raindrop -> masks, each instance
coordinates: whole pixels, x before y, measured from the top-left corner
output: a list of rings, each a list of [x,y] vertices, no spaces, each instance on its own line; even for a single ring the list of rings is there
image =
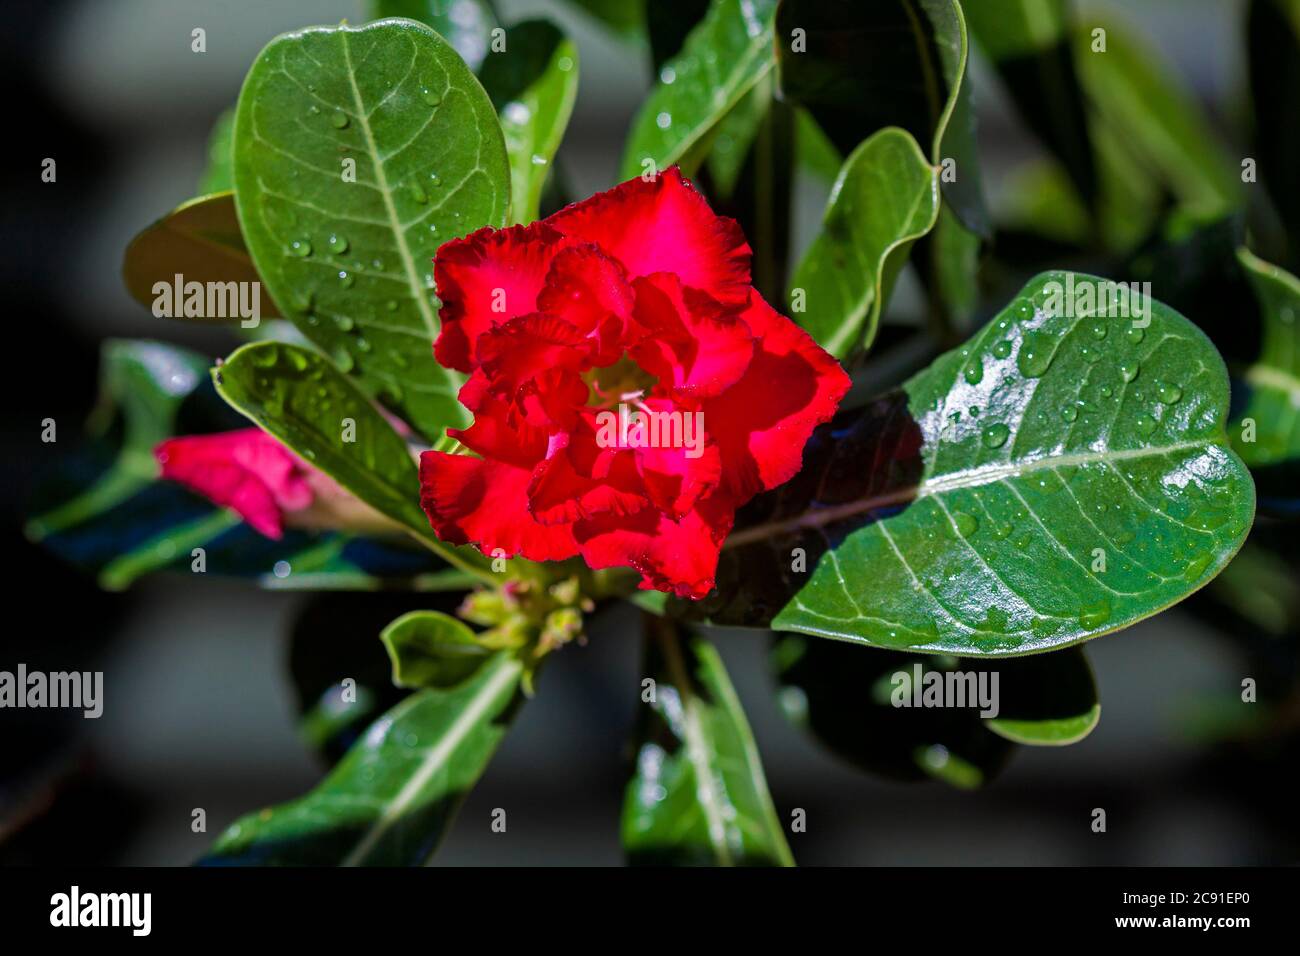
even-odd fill
[[[964,512],[959,512],[954,515],[954,519],[958,532],[964,537],[971,537],[978,529],[979,525],[978,520],[973,516]]]
[[[1140,366],[1136,363],[1126,363],[1120,365],[1119,370],[1122,380],[1126,383],[1130,383],[1138,377],[1140,370]]]
[[[408,187],[411,198],[418,204],[425,204],[428,200],[428,196],[422,186],[417,182],[411,182]]]
[[[354,328],[355,324],[353,319],[344,315],[339,315],[334,317],[335,323],[340,330],[346,332],[350,331]]]
[[[429,88],[426,87],[421,89],[421,98],[430,106],[436,106],[440,105],[442,98],[440,94]]]
[[[997,448],[1002,446],[1008,438],[1010,433],[1010,429],[1006,424],[1000,423],[996,423],[986,427],[983,431],[982,436],[983,444],[989,448]]]
[[[336,233],[329,236],[327,244],[331,252],[338,254],[345,253],[349,247],[349,243],[346,237]]]
[[[667,130],[672,124],[672,117],[670,113],[666,112],[660,112],[656,118],[656,124],[660,129]]]
[[[291,567],[288,561],[280,560],[273,565],[273,572],[276,577],[282,579],[288,577],[291,572]]]
[[[1035,310],[1032,302],[1028,299],[1022,298],[1013,303],[1011,308],[1014,316],[1021,321],[1027,321],[1033,318],[1035,314]]]
[[[290,254],[296,257],[303,258],[310,256],[313,250],[311,243],[307,238],[293,240],[290,244],[288,250]]]
[[[1030,333],[1026,335],[1017,356],[1017,366],[1020,372],[1027,377],[1034,378],[1041,376],[1046,372],[1052,363],[1054,355],[1051,340],[1043,336]]]
[[[1128,341],[1134,344],[1138,344],[1142,342],[1145,336],[1144,329],[1136,327],[1130,327],[1125,334]]]
[[[963,376],[968,384],[973,385],[979,384],[983,377],[984,371],[982,363],[979,358],[976,358],[966,366],[963,372]]]
[[[345,270],[340,270],[338,274],[339,281],[343,288],[350,288],[355,284],[355,279],[353,275]]]
[[[1103,625],[1110,619],[1112,611],[1108,602],[1102,601],[1096,604],[1081,609],[1077,619],[1082,627],[1090,629]]]
[[[1134,422],[1136,430],[1143,436],[1149,436],[1154,432],[1157,426],[1157,421],[1151,416],[1145,413],[1139,413]]]
[[[1172,405],[1178,402],[1181,398],[1183,393],[1181,388],[1178,385],[1161,381],[1157,383],[1157,398],[1163,404]]]
[[[1066,406],[1062,411],[1062,417],[1067,422],[1073,422],[1077,420],[1078,416],[1078,408],[1075,406]]]
[[[1012,342],[1004,340],[997,343],[992,350],[994,356],[999,359],[1005,359],[1010,356],[1012,349]]]
[[[338,129],[346,128],[349,124],[350,120],[347,114],[341,110],[336,110],[331,117],[331,122],[334,127]]]
[[[1091,328],[1091,332],[1094,338],[1101,340],[1105,338],[1107,334],[1107,327],[1104,322],[1098,321],[1092,324]]]

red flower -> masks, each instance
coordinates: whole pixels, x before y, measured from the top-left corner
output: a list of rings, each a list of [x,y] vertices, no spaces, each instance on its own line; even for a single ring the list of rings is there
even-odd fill
[[[227,432],[179,437],[160,442],[155,451],[162,477],[182,484],[218,505],[233,509],[253,528],[270,539],[281,539],[286,524],[298,527],[343,529],[366,532],[393,531],[393,524],[339,486],[332,479],[288,450],[270,435],[254,427]]]
[[[750,249],[735,221],[717,217],[674,167],[653,181],[632,180],[531,225],[478,231],[440,247],[434,265],[443,325],[434,350],[440,363],[470,374],[458,397],[476,416],[470,428],[450,433],[480,457],[429,451],[421,456],[422,504],[440,538],[537,561],[582,556],[590,567],[630,566],[642,574],[642,586],[700,599],[712,588],[719,551],[741,504],[795,475],[812,428],[831,417],[850,382],[841,367],[804,332],[766,304],[750,284]]]

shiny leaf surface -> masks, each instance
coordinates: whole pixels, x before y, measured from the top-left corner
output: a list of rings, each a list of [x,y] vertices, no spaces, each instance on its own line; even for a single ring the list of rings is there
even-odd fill
[[[644,674],[654,680],[655,701],[644,704],[636,739],[636,771],[625,792],[622,827],[623,845],[631,863],[659,865],[794,865],[767,788],[759,757],[747,720],[715,647],[699,637],[684,638],[670,621],[648,616]]]
[[[571,115],[578,87],[578,47],[548,21],[530,20],[510,26],[505,35],[506,52],[489,54],[479,76],[498,113],[505,140],[511,175],[511,221],[525,224],[538,218],[542,190]]]
[[[423,690],[410,695],[375,721],[318,787],[299,799],[245,816],[228,827],[201,863],[208,865],[422,865],[430,859],[461,802],[487,766],[513,713],[522,666],[517,659],[501,652],[486,663],[471,680],[449,690]]]
[[[850,154],[834,184],[819,233],[804,256],[792,279],[791,301],[798,304],[801,289],[806,311],[795,316],[824,349],[841,358],[858,348],[871,346],[884,302],[913,242],[932,228],[939,208],[938,176],[908,132],[892,126],[872,135]]]
[[[456,396],[459,378],[435,362],[430,347],[439,330],[431,260],[440,243],[485,225],[503,226],[509,204],[509,173],[499,124],[483,88],[449,44],[429,28],[408,20],[385,20],[359,27],[313,28],[276,37],[260,54],[241,90],[234,137],[236,201],[247,247],[273,298],[288,318],[342,368],[429,438],[466,419]]]
[[[689,176],[703,158],[702,148],[722,120],[774,66],[772,26],[776,0],[715,0],[704,19],[690,32],[680,52],[662,67],[658,81],[638,112],[626,141],[620,177],[625,180],[642,174],[648,159],[657,171],[679,163]]]
[[[895,392],[820,429],[805,450],[803,470],[793,481],[747,505],[725,547],[715,595],[694,611],[720,623],[758,624],[887,647],[971,655],[1016,655],[1063,647],[1125,627],[1182,599],[1217,574],[1240,546],[1253,518],[1254,488],[1245,466],[1227,444],[1228,379],[1222,360],[1196,326],[1158,302],[1143,301],[1144,317],[1120,318],[1101,280],[1068,272],[1040,274],[964,347],[948,352]]]
[[[392,664],[392,680],[396,686],[415,689],[434,687],[451,688],[474,674],[491,657],[491,652],[478,643],[474,633],[466,624],[451,615],[436,611],[422,610],[408,613],[391,622],[380,635]]]

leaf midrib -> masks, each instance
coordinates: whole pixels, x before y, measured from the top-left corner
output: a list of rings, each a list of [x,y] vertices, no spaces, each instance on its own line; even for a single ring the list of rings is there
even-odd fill
[[[364,837],[342,862],[343,866],[356,866],[363,862],[370,852],[417,798],[420,792],[449,756],[464,740],[505,687],[517,678],[522,666],[515,660],[505,659],[498,665],[499,669],[480,689],[470,705],[460,713],[435,746],[429,748],[419,767],[367,831]],[[407,709],[414,707],[426,699],[423,693],[412,696]],[[406,713],[403,709],[400,714],[394,715],[393,722]]]
[[[925,480],[918,484],[900,487],[883,494],[813,511],[805,511],[786,519],[761,524],[729,536],[723,550],[760,541],[776,534],[797,529],[818,528],[884,507],[917,501],[930,496],[965,488],[983,486],[1045,470],[1157,456],[1216,445],[1213,440],[1207,438],[1161,446],[1151,446],[1113,451],[1096,451],[1066,455],[1046,455],[1018,464],[997,464],[964,470]]]
[[[414,268],[414,261],[393,202],[382,159],[375,141],[354,72],[347,29],[340,31],[347,75],[353,98],[359,126],[364,136],[375,173],[377,186],[385,208],[411,292],[411,296],[432,339],[437,337],[438,325],[433,316],[429,302],[424,295]]]

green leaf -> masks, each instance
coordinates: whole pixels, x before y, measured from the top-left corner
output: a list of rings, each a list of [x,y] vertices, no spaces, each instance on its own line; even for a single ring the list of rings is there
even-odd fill
[[[923,680],[927,674],[973,669],[972,663],[945,656],[930,656],[880,650],[791,634],[773,636],[772,663],[778,687],[777,702],[788,720],[841,759],[866,772],[904,781],[935,779],[961,789],[977,789],[989,782],[1003,770],[1014,748],[1005,738],[992,733],[977,708],[942,707],[922,708],[894,706],[895,689],[901,686],[911,689],[918,667]]]
[[[213,127],[208,143],[208,165],[198,184],[198,192],[201,196],[230,191],[234,189],[233,170],[233,133],[235,117],[235,111],[233,107],[222,112]]]
[[[510,165],[511,181],[511,221],[521,224],[537,220],[543,187],[572,112],[578,85],[578,54],[576,45],[547,20],[529,20],[510,26],[505,35],[506,53],[489,55],[479,76],[500,118]]]
[[[1073,185],[1089,204],[1097,195],[1097,175],[1089,134],[1084,97],[1074,65],[1068,9],[1064,0],[979,0],[963,7],[972,34],[997,68],[1006,89],[1024,121],[1065,168]]]
[[[1150,45],[1136,42],[1121,25],[1092,19],[1074,32],[1075,62],[1093,113],[1094,140],[1101,149],[1106,142],[1129,154],[1146,176],[1154,176],[1191,210],[1205,217],[1220,214],[1242,203],[1240,180],[1194,99],[1154,54]],[[1093,30],[1105,29],[1105,52],[1093,52]]]
[[[841,156],[833,144],[807,110],[801,108],[795,110],[795,136],[797,153],[800,165],[817,177],[829,183],[833,182],[839,174],[842,164]]]
[[[1254,514],[1254,489],[1247,468],[1230,448],[1225,432],[1229,383],[1222,360],[1202,332],[1170,308],[1148,299],[1122,319],[1105,280],[1061,272],[1042,274],[964,347],[945,354],[895,392],[820,429],[805,449],[801,475],[743,509],[719,565],[717,595],[693,610],[719,623],[765,625],[884,647],[972,655],[1017,655],[1067,646],[1128,626],[1184,598],[1215,576],[1241,546]]]
[[[805,254],[793,277],[790,299],[798,305],[801,289],[806,311],[798,316],[801,323],[827,352],[842,358],[861,347],[869,347],[875,335],[881,311],[913,241],[933,228],[939,207],[938,171],[930,165],[910,134],[894,126],[876,132],[853,151],[836,178],[823,219],[822,229]]]
[[[411,612],[393,620],[380,635],[392,663],[392,678],[396,686],[416,689],[429,687],[446,688],[455,686],[474,674],[491,657],[491,652],[478,642],[475,634],[465,623],[445,613],[425,610]]]
[[[659,865],[793,865],[793,860],[769,794],[752,734],[717,650],[700,637],[683,640],[669,621],[646,616],[645,674],[655,681],[655,697],[638,721],[636,771],[625,792],[621,838],[630,863]]]
[[[776,0],[715,0],[704,19],[689,33],[680,53],[665,64],[656,84],[638,112],[626,142],[620,176],[625,181],[643,173],[647,159],[657,171],[678,163],[689,176],[704,158],[704,150],[721,121],[774,66],[772,26]]]
[[[226,191],[189,200],[135,236],[127,247],[123,263],[123,277],[129,293],[138,302],[152,308],[159,295],[153,290],[159,281],[174,289],[177,274],[186,283],[260,283],[260,278],[245,246],[236,212],[233,193]],[[261,318],[274,318],[280,314],[269,296],[259,289],[259,309]],[[237,321],[239,317],[228,308],[229,316],[197,316],[202,321]],[[178,308],[174,305],[173,318],[186,318]]]
[[[1266,263],[1242,247],[1237,253],[1237,258],[1248,278],[1259,302],[1263,321],[1263,344],[1259,357],[1245,372],[1243,378],[1248,391],[1244,409],[1230,429],[1234,448],[1244,461],[1254,469],[1291,465],[1287,473],[1290,497],[1295,498],[1295,462],[1300,456],[1300,280],[1279,267]],[[1250,432],[1246,431],[1248,419],[1251,423]]]
[[[488,52],[492,30],[498,23],[488,3],[483,0],[370,0],[371,19],[377,20],[394,17],[408,18],[428,25],[447,41],[471,70],[478,71]]]
[[[842,155],[849,155],[865,137],[882,128],[898,125],[927,149],[932,165],[939,166],[946,158],[955,161],[955,178],[942,183],[944,197],[967,227],[984,236],[990,229],[983,203],[966,72],[969,47],[961,7],[953,0],[883,0],[871,4],[850,0],[786,0],[780,6],[775,31],[781,90],[787,99],[807,108]],[[795,45],[795,30],[802,30],[807,49]]]
[[[100,401],[92,420],[92,431],[106,432],[115,416],[122,416],[123,438],[115,459],[96,481],[71,498],[29,520],[24,532],[35,541],[89,521],[125,501],[153,482],[159,469],[152,450],[158,443],[174,434],[176,419],[183,401],[200,385],[207,362],[200,354],[156,341],[111,339],[102,344],[100,362]]]
[[[298,346],[271,341],[243,345],[213,372],[218,392],[229,404],[379,512],[399,523],[421,540],[443,551],[421,509],[418,470],[407,444],[361,390],[320,354]]]
[[[1077,743],[1091,733],[1099,722],[1101,708],[1091,667],[1082,648],[1075,647],[1057,653],[1033,655],[999,662],[999,712],[997,717],[988,719],[986,723],[990,730],[1015,743],[1038,746],[1061,746]]]
[[[460,377],[435,362],[430,345],[439,331],[430,260],[441,243],[485,225],[503,226],[509,205],[509,171],[499,124],[486,93],[451,46],[429,28],[409,20],[386,20],[358,27],[313,28],[276,37],[261,53],[241,89],[234,137],[236,200],[245,239],[259,273],[282,311],[312,341],[427,438],[466,421],[466,411],[455,398]],[[344,179],[350,161],[355,161],[355,183]]]
[[[222,834],[202,863],[210,865],[422,865],[430,859],[465,795],[479,779],[503,735],[515,708],[522,664],[503,651],[485,663],[472,679],[450,690],[423,690],[409,696],[376,720],[321,784],[300,799],[244,816]]]

